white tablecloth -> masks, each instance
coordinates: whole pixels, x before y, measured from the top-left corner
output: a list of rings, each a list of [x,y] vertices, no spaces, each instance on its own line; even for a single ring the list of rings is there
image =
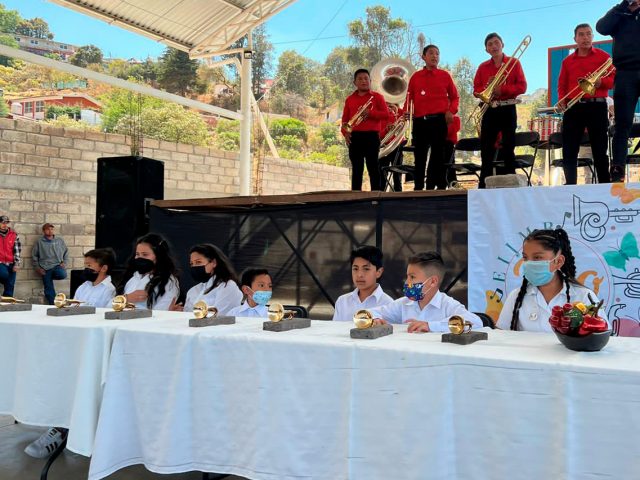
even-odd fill
[[[60,317],[45,316],[48,306],[34,305],[31,312],[0,312],[0,414],[11,415],[22,423],[39,426],[54,426],[70,428],[67,447],[77,453],[87,456],[91,455],[113,336],[117,327],[134,322],[138,324],[162,322],[158,318],[177,318],[178,314],[166,312],[153,313],[156,318],[125,321],[104,320],[105,309],[97,309],[97,314]]]
[[[177,324],[126,326],[116,332],[89,477],[93,480],[105,477],[120,468],[141,462],[154,472],[173,473],[197,470],[230,473],[263,480],[410,479],[540,479],[637,478],[640,462],[635,448],[640,442],[640,415],[636,412],[640,395],[639,339],[612,338],[602,353],[577,353],[564,349],[553,335],[491,331],[489,341],[466,346],[441,344],[439,334],[407,334],[405,326],[397,326],[395,335],[373,341],[349,339],[349,322],[313,322],[311,329],[282,333],[262,332],[260,320],[240,319],[237,325],[192,330]]]

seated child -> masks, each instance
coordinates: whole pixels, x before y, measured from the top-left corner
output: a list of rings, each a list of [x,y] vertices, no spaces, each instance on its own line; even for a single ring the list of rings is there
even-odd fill
[[[254,269],[250,268],[245,270],[241,276],[241,290],[244,296],[243,303],[239,306],[232,308],[226,315],[240,317],[251,317],[268,318],[268,311],[267,304],[270,300],[272,295],[272,281],[267,269]]]
[[[472,328],[482,328],[483,324],[479,317],[472,313],[468,312],[462,304],[439,290],[445,272],[443,259],[438,252],[423,252],[410,257],[408,261],[406,282],[403,289],[405,297],[396,300],[389,304],[373,309],[372,313],[377,324],[390,323],[409,323],[408,329],[409,333],[420,332],[449,332],[448,321],[451,316],[457,315],[472,323]]]
[[[114,285],[112,283],[110,273],[115,263],[115,258],[113,250],[109,249],[93,249],[84,254],[84,262],[85,266],[83,274],[85,282],[79,286],[75,293],[74,298],[81,301],[90,306],[105,308],[110,308],[111,304],[116,292]]]
[[[384,292],[382,288],[377,282],[383,272],[383,254],[380,249],[373,246],[363,246],[351,251],[351,265],[352,279],[356,288],[351,292],[340,296],[335,304],[334,321],[352,321],[354,315],[358,310],[375,308],[392,302],[392,298]]]
[[[598,302],[597,296],[590,290],[579,283],[576,279],[576,270],[575,259],[572,252],[569,238],[565,230],[558,228],[554,230],[534,230],[523,240],[523,263],[522,267],[524,278],[520,288],[511,292],[505,302],[497,323],[498,328],[506,330],[521,330],[541,332],[553,332],[549,320],[553,307],[575,302],[581,302],[587,305]],[[605,310],[601,308],[598,315],[606,320]]]

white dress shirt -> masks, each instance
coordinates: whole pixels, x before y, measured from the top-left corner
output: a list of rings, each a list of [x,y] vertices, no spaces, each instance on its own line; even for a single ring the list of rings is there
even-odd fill
[[[241,291],[233,280],[220,283],[216,288],[205,294],[205,292],[211,288],[215,279],[213,275],[206,283],[201,283],[197,284],[190,289],[187,294],[184,306],[184,311],[191,311],[195,303],[201,300],[205,301],[208,306],[217,307],[219,315],[227,315],[230,309],[241,305],[243,295]]]
[[[172,275],[166,285],[164,295],[158,297],[152,307],[155,310],[168,310],[173,301],[177,299],[180,293],[178,280]],[[133,275],[125,284],[124,294],[128,294],[138,290],[144,290],[151,278],[151,274],[148,273],[143,275],[135,271]],[[137,309],[146,309],[147,305],[146,300],[144,301],[135,303]]]
[[[86,281],[79,286],[75,293],[75,299],[83,301],[85,305],[101,308],[110,308],[111,304],[116,292],[116,290],[112,283],[110,275],[105,278],[100,284],[94,286],[92,281]]]
[[[467,321],[471,322],[474,329],[482,328],[483,326],[481,319],[473,313],[468,312],[464,306],[456,300],[442,292],[438,291],[427,305],[421,310],[418,302],[410,300],[405,297],[396,300],[391,303],[372,310],[373,318],[381,318],[390,323],[403,323],[411,320],[415,320],[428,322],[430,331],[437,332],[449,332],[448,321],[451,316],[457,315],[462,317]]]
[[[268,307],[265,305],[257,305],[254,307],[252,307],[246,302],[241,305],[236,307],[235,307],[228,311],[226,315],[240,317],[245,317],[268,318]]]
[[[333,321],[352,321],[354,315],[358,310],[365,309],[369,310],[393,302],[392,297],[385,293],[379,284],[374,292],[361,302],[358,294],[359,290],[358,288],[349,293],[343,295],[338,298],[335,305],[335,309]]]
[[[562,306],[567,303],[566,288],[564,284],[562,289],[548,304],[539,289],[529,283],[519,311],[518,331],[550,332],[553,331],[549,322],[551,311],[554,306]],[[509,294],[505,302],[496,326],[501,329],[506,330],[510,329],[511,321],[515,304],[519,289],[515,289]],[[591,295],[595,303],[599,302],[598,298],[592,291],[585,287],[573,284],[570,284],[570,303],[581,302],[588,306],[592,303],[587,296]],[[606,315],[605,309],[601,308],[598,315],[602,318],[608,321]]]

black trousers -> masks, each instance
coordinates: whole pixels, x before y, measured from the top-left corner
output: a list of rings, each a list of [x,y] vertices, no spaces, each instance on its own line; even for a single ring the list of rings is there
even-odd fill
[[[379,159],[380,169],[393,165],[398,166],[403,164],[403,155],[402,146],[395,149],[387,155]],[[397,192],[402,191],[402,174],[398,173],[392,173],[393,181],[393,191]],[[385,191],[386,187],[386,175],[381,175],[380,191]]]
[[[444,153],[445,142],[447,134],[447,126],[444,114],[440,114],[431,116],[414,118],[412,136],[414,148],[415,162],[415,167],[414,190],[423,190],[425,186],[425,169],[427,178],[426,183],[426,189],[446,189],[447,186]],[[427,154],[429,154],[428,169],[427,166]]]
[[[640,71],[636,70],[618,70],[616,74],[614,90],[615,130],[613,140],[613,154],[612,165],[623,167],[627,164],[628,144],[629,133],[633,123],[634,115],[636,104],[640,95]]]
[[[481,173],[480,177],[479,188],[485,188],[485,179],[493,174],[494,165],[493,165],[496,152],[495,146],[499,133],[502,133],[502,144],[499,156],[504,165],[496,170],[497,175],[515,173],[515,134],[517,126],[516,105],[506,105],[493,108],[488,108],[483,116],[481,126]]]
[[[453,164],[453,156],[455,145],[453,142],[447,139],[445,141],[444,154],[444,158],[445,164]],[[456,170],[452,168],[448,168],[446,174],[446,179],[448,187],[452,182],[457,182],[457,174]]]
[[[607,154],[608,142],[608,110],[606,102],[589,102],[585,103],[579,102],[564,113],[562,134],[563,142],[563,166],[566,184],[577,184],[577,160],[581,141],[586,127],[588,133],[596,172],[599,183],[610,183],[609,166],[609,159]]]
[[[365,161],[369,175],[371,190],[380,190],[381,176],[378,158],[380,142],[379,133],[376,131],[356,131],[351,133],[351,142],[349,146],[349,156],[352,166],[352,190],[362,191],[362,184]]]

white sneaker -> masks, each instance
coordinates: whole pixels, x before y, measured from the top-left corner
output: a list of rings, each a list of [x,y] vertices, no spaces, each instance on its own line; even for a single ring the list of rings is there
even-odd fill
[[[62,431],[56,428],[51,428],[36,440],[27,446],[24,451],[32,457],[41,459],[49,457],[61,444],[65,437],[67,432],[66,429]]]

